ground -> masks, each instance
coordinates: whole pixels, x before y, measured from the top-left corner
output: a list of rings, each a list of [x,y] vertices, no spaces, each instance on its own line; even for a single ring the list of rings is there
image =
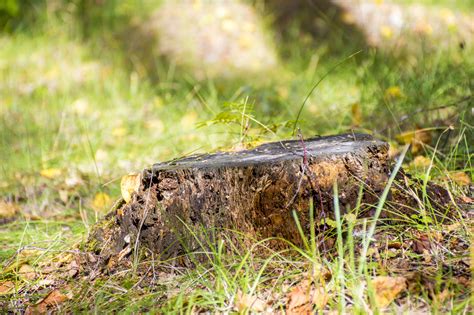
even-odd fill
[[[336,32],[320,39],[300,30],[296,22],[277,43],[281,65],[271,77],[197,80],[185,71],[161,61],[148,68],[124,45],[123,36],[127,21],[142,17],[152,4],[126,1],[112,8],[119,18],[97,21],[102,15],[93,10],[81,20],[74,15],[73,6],[55,13],[52,5],[13,28],[8,28],[0,34],[0,149],[0,310],[39,310],[56,309],[60,311],[193,312],[209,310],[213,312],[275,311],[301,313],[317,308],[362,313],[386,307],[388,311],[448,311],[462,313],[470,310],[472,240],[472,122],[474,62],[473,47],[458,44],[435,50],[427,48],[411,55],[366,47]],[[266,141],[291,138],[300,107],[298,126],[303,137],[352,131],[367,132],[390,143],[394,163],[402,158],[403,181],[419,181],[420,198],[411,206],[415,213],[397,220],[358,218],[354,209],[339,220],[317,223],[319,235],[300,235],[308,241],[305,248],[290,247],[288,252],[270,252],[262,240],[247,250],[240,250],[227,239],[219,240],[193,268],[182,268],[174,261],[161,261],[153,253],[139,252],[108,274],[94,273],[95,256],[87,253],[86,240],[88,233],[120,198],[120,178],[127,173],[140,171],[151,164],[198,152],[242,149]],[[440,210],[426,199],[428,182],[446,189],[451,206],[448,218],[432,213]],[[424,1],[428,5],[449,5],[449,9],[473,10],[465,1],[459,7],[449,1]],[[382,199],[380,211],[390,211],[399,206]],[[323,79],[306,100],[309,93],[319,79]],[[412,145],[404,156],[404,144]],[[396,195],[396,185],[389,192]],[[188,259],[199,254],[190,252]]]

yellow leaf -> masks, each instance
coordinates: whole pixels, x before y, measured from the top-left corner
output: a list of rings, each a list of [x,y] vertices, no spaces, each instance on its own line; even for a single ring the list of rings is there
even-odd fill
[[[3,201],[0,200],[0,220],[6,219],[7,220],[12,218],[16,215],[19,210],[19,208],[15,203]]]
[[[379,308],[384,308],[388,306],[402,291],[406,289],[406,278],[402,277],[379,276],[372,279],[372,284],[374,291],[375,298],[375,302]]]
[[[393,31],[391,27],[385,25],[381,27],[380,32],[383,37],[387,39],[391,39],[393,36]]]
[[[25,264],[21,266],[18,272],[21,278],[22,278],[25,280],[34,280],[36,277],[36,273],[34,268],[27,264]]]
[[[471,179],[468,174],[467,174],[464,172],[455,172],[450,174],[449,175],[450,179],[460,186],[468,186],[470,183],[471,185]]]
[[[48,179],[54,179],[60,176],[62,172],[61,171],[60,169],[54,168],[48,168],[40,171],[40,175]]]
[[[133,194],[134,193],[138,192],[141,182],[141,174],[135,173],[131,173],[122,177],[120,187],[121,185],[121,191],[122,197],[125,201],[126,203],[130,202]]]
[[[241,313],[250,312],[264,312],[266,308],[266,303],[262,300],[257,297],[253,297],[244,293],[243,292],[239,290],[237,293],[235,300],[235,305],[237,309],[237,311]]]
[[[420,155],[421,156],[416,156],[412,162],[411,161],[410,166],[415,168],[418,169],[426,169],[430,166],[431,162],[432,161],[428,158],[424,156]]]
[[[395,136],[398,141],[403,144],[411,144],[411,149],[412,153],[416,154],[416,153],[420,152],[423,147],[423,144],[430,142],[432,138],[430,130],[426,129],[418,129],[413,131],[408,131]]]
[[[387,88],[384,93],[385,98],[390,99],[399,99],[403,97],[404,95],[401,90],[402,89],[398,86],[392,86],[388,88]]]
[[[92,206],[94,210],[98,211],[106,209],[111,203],[111,199],[110,196],[105,193],[101,192],[100,192],[96,194],[92,202]]]

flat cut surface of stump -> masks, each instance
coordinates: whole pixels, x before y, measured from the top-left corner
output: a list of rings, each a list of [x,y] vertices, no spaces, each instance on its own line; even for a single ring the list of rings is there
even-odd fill
[[[157,164],[143,171],[141,187],[128,204],[122,203],[95,229],[90,238],[90,243],[95,251],[108,258],[125,250],[138,239],[140,246],[166,257],[182,254],[186,250],[199,249],[197,231],[207,230],[207,238],[212,238],[227,229],[237,230],[250,238],[265,238],[272,237],[283,238],[297,244],[302,243],[292,214],[295,210],[305,232],[309,232],[309,217],[310,199],[314,205],[315,220],[333,216],[333,183],[338,182],[340,208],[344,210],[355,206],[361,185],[364,186],[362,203],[375,203],[388,179],[389,165],[387,144],[368,135],[360,134],[348,134],[335,136],[267,143],[250,150],[193,156]],[[280,241],[274,241],[270,246],[276,249],[286,246]]]

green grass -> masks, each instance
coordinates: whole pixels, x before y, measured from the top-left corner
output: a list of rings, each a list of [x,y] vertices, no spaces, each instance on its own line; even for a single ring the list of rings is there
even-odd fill
[[[0,225],[0,265],[7,266],[20,248],[33,248],[37,251],[26,259],[34,268],[43,269],[43,264],[83,240],[89,229],[112,205],[93,205],[97,192],[104,192],[114,200],[120,198],[119,178],[130,171],[139,171],[153,163],[189,154],[292,137],[293,125],[301,108],[298,125],[305,137],[352,131],[369,132],[390,142],[396,150],[403,146],[394,139],[402,132],[428,127],[431,138],[417,153],[408,152],[403,162],[415,177],[447,186],[453,197],[467,195],[469,189],[458,185],[448,176],[462,171],[472,180],[472,121],[474,62],[472,46],[462,50],[458,46],[439,51],[425,51],[416,56],[396,56],[342,40],[310,41],[301,46],[299,37],[278,45],[284,56],[278,74],[265,79],[211,80],[197,81],[184,69],[178,69],[158,59],[155,69],[144,70],[132,61],[132,55],[126,51],[117,36],[121,28],[115,24],[111,32],[102,27],[85,38],[75,17],[63,12],[59,16],[40,19],[9,33],[0,34],[0,199],[18,204],[20,212],[15,221]],[[141,312],[145,311],[189,313],[204,310],[219,312],[234,312],[238,291],[272,303],[274,310],[284,310],[289,288],[312,275],[315,270],[327,269],[332,276],[324,285],[330,290],[328,308],[362,313],[374,308],[373,288],[363,289],[360,284],[377,274],[388,274],[390,269],[369,257],[366,264],[359,264],[359,243],[365,242],[363,253],[370,251],[370,238],[357,239],[356,232],[370,228],[369,236],[388,231],[398,240],[412,241],[417,238],[411,231],[439,232],[446,229],[445,224],[428,219],[433,208],[426,199],[416,206],[421,216],[401,218],[395,226],[385,225],[383,219],[367,221],[343,214],[336,221],[336,231],[327,232],[326,238],[335,238],[339,258],[321,256],[315,245],[316,235],[304,236],[308,248],[291,247],[291,254],[269,251],[264,240],[245,252],[229,240],[223,240],[207,253],[208,259],[193,270],[173,268],[170,262],[147,260],[138,262],[140,269],[152,268],[155,277],[151,280],[139,273],[124,273],[96,279],[92,284],[78,281],[76,297],[64,310]],[[446,288],[461,293],[447,273],[440,275],[431,292],[420,282],[419,296],[403,296],[402,306],[436,312],[442,305],[454,313],[461,313],[469,308],[469,295],[450,296],[441,303],[432,298]],[[151,4],[127,1],[116,7],[119,22],[142,15]],[[455,219],[460,225],[456,235],[469,245],[472,236],[465,218]],[[410,164],[417,154],[429,159],[429,166],[417,168]],[[15,268],[1,274],[1,280],[13,279],[22,284]],[[467,258],[444,253],[439,260],[456,261]],[[59,169],[60,174],[47,178],[39,173],[49,169]],[[436,2],[467,10],[473,5],[446,3]],[[382,198],[378,211],[391,209]],[[361,52],[335,68],[333,67],[362,48]],[[392,86],[401,91],[391,96],[386,93]],[[256,255],[262,251],[268,251],[267,259]],[[242,126],[244,119],[250,125],[246,132]],[[408,301],[418,300],[419,304],[410,306]],[[317,82],[324,77],[319,85],[308,95]],[[317,284],[324,280],[309,277]],[[0,296],[0,304],[6,301]]]

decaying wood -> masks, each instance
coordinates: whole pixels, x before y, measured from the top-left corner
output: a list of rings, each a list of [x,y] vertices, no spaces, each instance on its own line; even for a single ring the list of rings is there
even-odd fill
[[[268,143],[251,150],[245,151],[194,156],[154,165],[143,172],[140,190],[127,205],[123,202],[98,225],[90,236],[89,242],[90,248],[105,257],[127,253],[139,246],[164,257],[174,256],[188,249],[197,249],[199,245],[194,232],[204,229],[208,229],[208,237],[213,237],[211,230],[233,229],[254,238],[280,237],[299,245],[301,240],[291,212],[295,211],[304,230],[308,233],[310,200],[313,200],[316,220],[333,215],[333,183],[337,180],[341,210],[355,206],[361,185],[364,187],[362,203],[374,203],[386,184],[389,172],[388,145],[367,135],[359,134],[348,134],[336,136]],[[269,245],[277,249],[285,244],[276,240]]]

